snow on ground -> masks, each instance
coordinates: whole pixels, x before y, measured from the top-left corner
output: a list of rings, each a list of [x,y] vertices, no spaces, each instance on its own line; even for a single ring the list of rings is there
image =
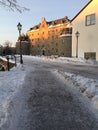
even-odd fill
[[[0,72],[0,130],[2,127],[2,129],[6,127],[7,127],[7,126],[9,123],[10,122],[14,119],[11,118],[14,118],[15,114],[15,110],[16,109],[19,109],[19,102],[17,107],[17,101],[15,101],[16,99],[14,98],[20,96],[20,92],[21,92],[23,86],[24,80],[26,74],[23,67],[20,65],[16,66],[18,67],[11,69],[13,70],[8,71]],[[16,105],[16,108],[15,109],[13,107],[15,106]],[[14,102],[15,104],[13,104]]]
[[[92,60],[86,60],[83,58],[74,58],[62,57],[54,56],[50,56],[44,57],[43,55],[42,59],[52,61],[60,63],[58,62],[62,63],[66,63],[77,64],[83,64],[88,65],[89,64],[94,65],[98,65],[98,61]]]
[[[29,69],[26,66],[22,65],[18,65],[18,66],[14,68],[9,71],[0,72],[0,128],[1,130],[5,130],[9,124],[9,123],[14,126],[15,126],[13,120],[17,120],[17,118],[19,115],[19,111],[21,111],[22,104],[23,100],[23,90],[24,90],[23,86],[27,72],[25,71]],[[59,72],[57,69],[56,73],[58,73],[61,78],[62,76],[68,81],[74,85],[77,89],[91,100],[96,108],[98,109],[98,80],[90,79],[83,77],[82,76],[69,73],[65,72]],[[47,57],[43,57],[25,56],[25,61],[26,59],[26,58],[32,60],[41,60],[39,61],[45,60],[45,62],[54,62],[67,63],[86,64],[90,63],[91,64],[95,64],[95,60],[94,62],[88,62],[83,59],[69,58],[60,57],[58,58],[57,56]]]
[[[0,60],[1,59],[5,61],[7,61],[7,59],[0,56]]]

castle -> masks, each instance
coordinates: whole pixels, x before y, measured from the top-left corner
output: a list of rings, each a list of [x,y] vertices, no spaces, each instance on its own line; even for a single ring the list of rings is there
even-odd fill
[[[42,19],[41,23],[38,24],[31,28],[26,32],[26,36],[28,37],[30,45],[30,54],[33,55],[43,55],[47,56],[54,55],[62,56],[71,57],[72,53],[71,55],[72,49],[72,28],[69,28],[68,25],[70,22],[70,21],[67,16],[66,17],[59,19],[47,22],[45,18],[42,18]]]

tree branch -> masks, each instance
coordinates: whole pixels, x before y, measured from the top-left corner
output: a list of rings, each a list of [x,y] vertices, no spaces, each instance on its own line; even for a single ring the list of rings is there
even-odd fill
[[[22,6],[18,5],[17,0],[0,0],[0,5],[4,6],[12,10],[12,11],[16,10],[21,13],[26,10],[30,10],[29,9],[25,7],[20,7]]]

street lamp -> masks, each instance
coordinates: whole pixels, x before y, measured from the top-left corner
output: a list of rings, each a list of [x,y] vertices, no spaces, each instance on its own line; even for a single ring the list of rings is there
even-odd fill
[[[20,23],[20,21],[17,26],[19,32],[20,42],[20,63],[23,64],[22,53],[22,49],[21,40],[21,36],[20,38],[21,34],[22,26]]]
[[[78,31],[75,33],[77,39],[76,48],[76,58],[78,58],[78,38],[80,34]]]

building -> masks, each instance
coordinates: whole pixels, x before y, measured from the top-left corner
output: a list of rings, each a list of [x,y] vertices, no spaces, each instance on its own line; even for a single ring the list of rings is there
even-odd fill
[[[98,0],[90,0],[80,11],[76,16],[72,19],[71,24],[73,28],[72,37],[72,56],[75,57],[76,57],[76,53],[78,52],[78,57],[82,57],[88,59],[97,59],[98,61]],[[78,31],[80,35],[77,37],[75,36],[77,35],[75,35],[77,31]]]
[[[28,37],[23,34],[20,36],[19,35],[18,41],[16,43],[16,54],[20,54],[20,41],[21,43],[21,47],[23,56],[24,55],[30,55],[30,43]]]
[[[48,22],[43,17],[41,23],[40,23],[37,25],[36,25],[28,30],[27,33],[26,33],[30,41],[31,45],[30,49],[30,53],[33,55],[47,55],[45,56],[53,55],[57,55],[62,56],[71,57],[72,45],[72,36],[71,38],[72,29],[67,26],[70,21],[67,17],[66,17],[52,21]]]

